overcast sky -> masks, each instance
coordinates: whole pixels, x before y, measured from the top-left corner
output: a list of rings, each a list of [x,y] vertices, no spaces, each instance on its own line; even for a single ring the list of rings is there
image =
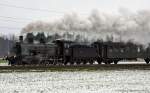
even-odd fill
[[[113,14],[117,14],[119,9],[123,8],[133,12],[135,12],[139,10],[149,10],[150,8],[150,0],[0,0],[0,33],[5,34],[19,34],[22,28],[32,21],[41,20],[45,20],[45,21],[49,20],[53,20],[57,18],[57,19],[61,17],[66,13],[75,12],[83,16],[88,16],[89,13],[90,15],[91,10],[96,9],[100,11]]]

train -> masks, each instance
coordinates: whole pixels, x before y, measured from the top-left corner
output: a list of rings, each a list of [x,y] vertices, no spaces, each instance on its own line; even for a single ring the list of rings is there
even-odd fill
[[[19,36],[19,41],[14,44],[13,51],[10,56],[9,56],[5,59],[8,60],[10,65],[14,66],[17,65],[68,65],[66,64],[74,65],[74,64],[78,65],[82,64],[83,65],[89,64],[91,65],[95,63],[100,64],[104,63],[105,64],[118,64],[119,61],[124,60],[137,60],[138,58],[143,59],[144,59],[147,64],[149,64],[150,58],[150,47],[145,48],[144,49],[142,45],[138,45],[130,42],[125,43],[123,42],[113,42],[109,41],[105,42],[98,41],[90,43],[85,43],[72,41],[61,39],[53,40],[55,41],[47,43],[43,42],[35,43],[33,38],[29,38],[28,42],[24,42],[23,36]]]

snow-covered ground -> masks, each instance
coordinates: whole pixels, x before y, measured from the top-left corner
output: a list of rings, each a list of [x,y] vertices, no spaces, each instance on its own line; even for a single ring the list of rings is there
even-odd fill
[[[150,71],[148,70],[121,70],[117,71],[113,70],[106,70],[108,71],[102,70],[104,71],[89,71],[91,72],[86,71],[68,72],[22,72],[4,73],[0,73],[0,93],[150,93]]]
[[[138,60],[140,61],[121,61],[117,63],[119,64],[146,64],[146,62],[142,60]],[[0,63],[0,66],[11,66],[7,64],[9,63]],[[98,64],[96,61],[94,64]],[[102,64],[104,64],[103,62]],[[89,63],[88,62],[88,64],[89,64]],[[112,62],[112,64],[113,64],[113,63]]]
[[[0,63],[0,66],[11,66],[7,64],[9,63]]]

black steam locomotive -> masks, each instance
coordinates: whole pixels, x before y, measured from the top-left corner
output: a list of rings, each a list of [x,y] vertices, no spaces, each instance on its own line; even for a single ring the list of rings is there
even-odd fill
[[[68,64],[68,63],[72,65],[75,64],[79,65],[80,64],[92,64],[95,62],[97,62],[99,64],[103,63],[107,64],[111,64],[112,63],[116,64],[121,60],[137,60],[137,58],[141,58],[144,59],[147,64],[149,63],[150,59],[150,47],[144,49],[142,45],[138,45],[131,43],[111,42],[95,42],[91,44],[87,44],[74,42],[70,41],[62,40],[56,40],[50,43],[41,42],[39,43],[34,43],[34,42],[33,38],[29,38],[29,41],[31,42],[26,42],[26,44],[23,40],[23,36],[20,36],[19,42],[16,42],[16,43],[13,49],[13,55],[9,57],[7,57],[7,59],[11,65],[64,65]]]

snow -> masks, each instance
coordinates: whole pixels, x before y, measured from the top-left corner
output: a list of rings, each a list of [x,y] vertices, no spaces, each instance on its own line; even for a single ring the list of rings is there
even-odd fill
[[[150,71],[148,70],[122,70],[116,71],[118,70],[112,70],[108,71],[103,70],[103,71],[88,71],[62,72],[21,72],[5,73],[1,73],[0,76],[0,93],[150,93],[150,78],[149,80],[150,75]]]
[[[8,63],[0,63],[0,66],[9,66]]]

